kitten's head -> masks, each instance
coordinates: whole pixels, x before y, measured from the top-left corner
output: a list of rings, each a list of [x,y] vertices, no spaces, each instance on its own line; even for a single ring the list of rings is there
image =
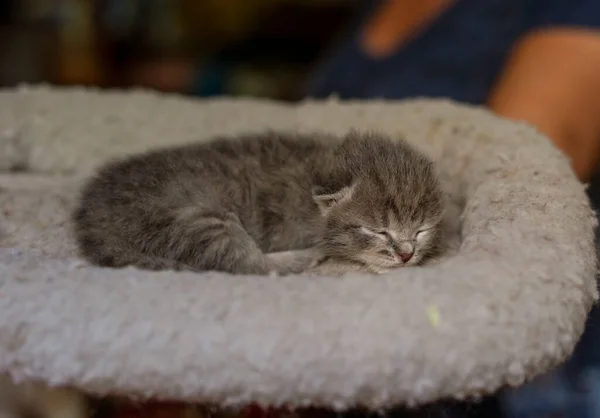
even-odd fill
[[[354,132],[347,136],[338,148],[322,158],[314,169],[314,179],[313,197],[324,219],[325,229],[322,244],[325,254],[332,257],[358,262],[375,271],[384,271],[397,267],[421,264],[438,250],[441,238],[443,210],[443,197],[432,162],[403,141],[394,140],[378,134],[359,134]]]

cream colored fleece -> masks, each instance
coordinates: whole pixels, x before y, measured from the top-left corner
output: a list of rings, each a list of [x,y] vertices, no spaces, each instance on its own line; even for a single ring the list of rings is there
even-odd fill
[[[25,173],[0,175],[0,368],[17,380],[38,380],[51,385],[70,385],[90,393],[164,397],[229,404],[251,401],[295,405],[311,404],[343,408],[359,404],[375,409],[399,403],[411,405],[448,397],[464,397],[493,391],[505,385],[515,385],[557,365],[570,354],[583,329],[586,316],[596,297],[593,231],[596,222],[582,187],[559,151],[531,127],[499,119],[484,110],[440,100],[345,102],[305,102],[295,105],[256,100],[222,99],[199,101],[139,91],[101,93],[89,90],[41,88],[10,89],[0,93],[0,169],[21,168]],[[401,269],[382,277],[353,274],[342,277],[237,277],[214,273],[199,274],[92,268],[77,258],[67,219],[81,179],[107,158],[154,147],[267,128],[344,133],[350,128],[375,129],[407,138],[437,160],[450,198],[449,210],[457,249],[439,264],[423,268]]]

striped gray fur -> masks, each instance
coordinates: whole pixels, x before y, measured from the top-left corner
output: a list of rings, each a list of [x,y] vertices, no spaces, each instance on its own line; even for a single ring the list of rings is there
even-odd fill
[[[280,274],[299,273],[325,259],[339,259],[361,265],[377,274],[404,265],[419,265],[438,252],[441,243],[442,195],[432,162],[405,142],[376,133],[353,132],[339,138],[323,134],[304,135],[281,132],[252,133],[235,137],[219,137],[207,142],[154,150],[108,162],[82,188],[79,205],[73,213],[74,232],[82,255],[95,265],[114,267],[134,266],[148,270],[179,269],[198,271],[214,270],[240,274],[264,274],[274,271]]]

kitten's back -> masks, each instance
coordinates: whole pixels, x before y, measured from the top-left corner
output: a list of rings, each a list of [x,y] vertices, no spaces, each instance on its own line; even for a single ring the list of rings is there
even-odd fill
[[[270,249],[263,245],[278,225],[271,225],[271,231],[259,209],[268,206],[270,218],[292,225],[295,219],[313,217],[314,205],[310,198],[310,180],[306,164],[333,145],[336,138],[320,135],[298,135],[270,132],[265,134],[215,138],[209,142],[156,150],[107,163],[83,186],[79,205],[73,214],[75,235],[82,255],[91,262],[103,266],[120,267],[131,265],[150,270],[177,269],[206,270],[211,269],[248,273],[263,273],[272,267],[263,251]],[[280,247],[297,240],[280,228]],[[296,218],[290,218],[289,213],[296,213]]]

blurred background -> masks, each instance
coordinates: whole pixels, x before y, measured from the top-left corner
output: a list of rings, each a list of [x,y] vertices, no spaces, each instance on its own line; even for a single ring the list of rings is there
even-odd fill
[[[33,83],[46,82],[59,85],[92,85],[104,87],[122,87],[140,86],[203,97],[225,94],[237,96],[267,97],[282,100],[297,100],[303,96],[303,89],[312,68],[353,14],[358,0],[0,0],[0,86],[11,86],[24,82]]]

